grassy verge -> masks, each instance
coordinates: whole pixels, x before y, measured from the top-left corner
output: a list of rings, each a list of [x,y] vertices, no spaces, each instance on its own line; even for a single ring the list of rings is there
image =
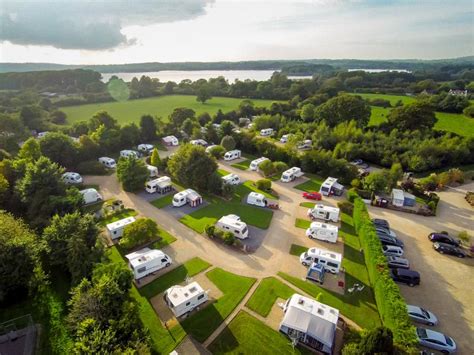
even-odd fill
[[[264,317],[267,317],[270,312],[272,307],[277,299],[278,298],[285,299],[285,300],[295,293],[295,290],[291,288],[282,282],[277,279],[273,277],[269,277],[262,280],[253,294],[246,304],[247,307],[252,310]]]
[[[105,226],[110,223],[129,217],[137,215],[137,211],[136,211],[132,209],[126,208],[109,216],[100,220],[98,224],[101,226]]]
[[[240,311],[237,315],[208,348],[214,354],[283,354],[293,355],[296,354],[312,354],[308,351],[297,348],[293,349],[288,338],[282,334],[272,329],[257,319],[246,312]]]
[[[210,305],[181,322],[181,326],[197,340],[201,342],[205,341],[230,314],[245,296],[256,280],[253,278],[245,277],[230,273],[219,268],[216,268],[206,273],[206,276],[221,290],[223,294],[220,298]]]
[[[151,201],[150,203],[154,206],[160,209],[165,207],[171,205],[174,194],[172,193],[170,193],[164,196],[163,196]]]
[[[242,170],[247,170],[249,168],[251,161],[252,160],[247,159],[237,163],[231,164],[232,167]]]
[[[217,171],[218,175],[222,177],[223,176],[225,176],[231,173],[223,169],[218,169]]]
[[[289,253],[292,255],[296,256],[300,256],[300,255],[308,250],[308,248],[306,247],[295,244],[292,244]]]
[[[301,218],[296,218],[295,222],[295,226],[298,228],[306,229],[310,227],[311,221],[307,220],[299,219]]]
[[[238,185],[235,190],[233,201],[238,201],[240,202],[244,198],[251,192],[255,192],[263,194],[266,197],[270,199],[278,199],[278,195],[258,189],[255,185],[253,181],[248,180],[243,183]]]
[[[324,179],[316,175],[310,174],[306,174],[306,176],[310,179],[293,187],[296,189],[307,192],[319,191],[320,188],[322,183],[323,183]]]
[[[159,249],[160,249],[176,241],[175,237],[165,230],[159,227],[159,229],[158,234],[161,239],[158,241],[152,244],[152,248]]]
[[[314,207],[316,203],[314,202],[301,202],[299,205],[299,206],[307,208],[312,208]]]

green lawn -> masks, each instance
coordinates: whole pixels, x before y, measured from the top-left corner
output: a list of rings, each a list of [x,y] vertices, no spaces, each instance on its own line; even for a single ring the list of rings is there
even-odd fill
[[[293,349],[290,340],[285,336],[269,327],[245,311],[241,311],[219,335],[210,346],[209,349],[213,354],[233,354],[238,355],[263,354],[261,355],[286,354],[290,355],[301,354],[310,354],[312,353],[304,349],[297,348]]]
[[[294,188],[303,191],[308,192],[319,191],[320,188],[322,183],[323,183],[324,179],[318,176],[311,174],[306,174],[306,176],[310,179],[298,185],[294,186]]]
[[[247,170],[249,168],[251,161],[252,160],[247,159],[237,163],[231,164],[232,167],[242,170]]]
[[[253,294],[246,304],[247,307],[262,316],[267,317],[270,312],[272,307],[277,299],[278,297],[285,300],[291,297],[291,296],[297,292],[279,280],[273,277],[269,277],[262,280]]]
[[[302,207],[309,208],[313,208],[315,206],[315,202],[301,202],[300,205]]]
[[[218,175],[222,177],[223,176],[225,176],[231,173],[223,169],[218,169],[217,171]]]
[[[144,99],[132,100],[121,102],[110,102],[75,106],[63,107],[60,108],[67,114],[67,124],[71,125],[76,122],[88,120],[98,111],[105,110],[121,124],[131,123],[133,122],[137,123],[142,115],[149,114],[154,116],[161,117],[166,121],[169,115],[175,108],[182,107],[193,109],[197,115],[206,111],[213,116],[220,108],[223,112],[227,112],[237,108],[242,99],[233,98],[215,97],[209,100],[204,104],[197,102],[195,96],[185,95],[169,95]],[[258,100],[256,99],[252,100],[256,106],[263,106],[267,107],[271,105],[272,100]]]
[[[243,198],[247,196],[250,192],[255,192],[263,194],[266,197],[270,199],[278,199],[278,196],[272,193],[261,190],[256,187],[253,181],[248,180],[243,183],[244,184],[239,184],[235,189],[233,200],[237,202],[238,201],[242,201]]]
[[[150,203],[154,206],[160,209],[170,205],[172,202],[172,201],[174,194],[172,193],[166,194],[168,195],[163,196],[151,201]]]
[[[158,227],[158,235],[161,239],[158,241],[152,244],[152,247],[156,249],[160,249],[176,241],[176,237],[175,237],[165,230],[160,227]]]
[[[105,226],[110,223],[129,217],[137,215],[137,211],[134,210],[129,208],[126,208],[106,218],[104,218],[99,221],[99,225],[104,226]]]
[[[224,294],[213,303],[181,322],[181,326],[198,341],[202,342],[206,340],[230,314],[241,301],[250,289],[256,280],[255,279],[238,275],[216,268],[206,273],[206,275],[219,289]]]
[[[387,100],[389,100],[392,106],[395,106],[396,102],[397,103],[400,99],[404,105],[412,103],[416,101],[416,97],[411,96],[399,95],[380,94],[364,93],[356,93],[353,95],[357,95],[360,96],[365,99],[372,99],[379,98]]]
[[[289,253],[292,255],[297,256],[299,257],[302,253],[307,251],[309,249],[306,247],[295,244],[292,244]]]
[[[139,291],[141,295],[149,299],[164,291],[170,287],[174,285],[179,284],[185,280],[187,276],[193,276],[205,270],[211,266],[210,264],[200,258],[196,257],[187,261],[183,264],[179,266],[171,271],[159,277],[150,283],[142,287]]]
[[[295,226],[298,228],[306,229],[310,227],[311,221],[298,218],[296,218],[295,222]]]

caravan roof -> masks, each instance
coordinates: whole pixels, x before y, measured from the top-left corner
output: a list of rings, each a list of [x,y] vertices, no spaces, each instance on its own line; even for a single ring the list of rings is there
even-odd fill
[[[334,225],[318,222],[313,222],[310,224],[310,228],[321,229],[325,229],[335,231],[337,234],[338,230],[338,227]]]
[[[179,198],[186,197],[190,200],[195,200],[201,198],[201,197],[197,192],[192,189],[188,189],[181,191],[174,195],[175,197]]]
[[[134,222],[135,222],[136,219],[133,217],[128,217],[106,225],[107,229],[112,231],[123,227]]]
[[[177,306],[184,303],[196,295],[204,291],[200,285],[196,281],[184,286],[175,285],[171,287],[166,291],[168,298],[168,300],[172,303],[173,307]]]
[[[143,248],[143,249],[137,251],[126,255],[126,257],[129,261],[131,266],[135,268],[143,264],[155,259],[161,258],[166,255],[160,250],[147,248]]]
[[[342,261],[342,254],[323,249],[315,248],[310,248],[306,253],[310,256],[314,258],[315,257],[323,257],[327,259],[331,259],[339,263]]]
[[[232,226],[239,229],[246,227],[247,225],[246,223],[241,221],[239,216],[234,215],[228,215],[221,217],[218,221],[218,223],[222,223],[228,225],[228,226]]]
[[[329,211],[338,213],[340,210],[340,209],[336,207],[328,206],[320,204],[316,204],[314,208],[314,209],[321,210]]]
[[[162,177],[149,181],[148,184],[152,185],[156,185],[160,187],[161,188],[167,187],[167,186],[171,185],[171,179],[167,176],[162,176]]]
[[[223,179],[226,183],[227,182],[231,181],[236,178],[238,179],[240,177],[236,174],[232,173],[224,176],[222,176],[222,181]]]
[[[249,197],[251,197],[255,199],[262,199],[262,200],[266,197],[263,194],[255,192],[250,192],[249,195]]]
[[[343,187],[344,186],[340,184],[336,181],[338,180],[337,178],[329,177],[322,183],[322,187],[325,187],[329,189],[333,187],[337,188],[338,189],[342,189]]]

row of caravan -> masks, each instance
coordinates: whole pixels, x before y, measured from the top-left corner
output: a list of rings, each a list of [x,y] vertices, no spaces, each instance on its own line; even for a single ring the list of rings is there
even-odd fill
[[[338,227],[334,225],[329,224],[316,221],[313,221],[310,226],[306,231],[306,236],[312,239],[316,239],[332,243],[336,243],[338,238]],[[307,213],[311,220],[318,219],[322,220],[326,222],[333,222],[337,223],[339,221],[340,209],[336,207],[326,206],[321,204],[317,204],[312,208],[308,209]]]

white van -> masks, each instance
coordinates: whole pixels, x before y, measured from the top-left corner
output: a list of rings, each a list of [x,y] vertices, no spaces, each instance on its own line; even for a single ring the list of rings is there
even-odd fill
[[[312,222],[310,226],[306,231],[306,236],[312,239],[316,239],[333,243],[337,243],[338,233],[338,227],[336,226],[323,223],[319,222]]]
[[[142,153],[146,155],[147,155],[151,154],[154,148],[155,147],[151,144],[140,144],[137,146],[137,150]]]
[[[238,159],[241,157],[241,151],[239,150],[233,150],[226,152],[224,155],[224,160],[229,161],[233,160]]]
[[[79,173],[73,172],[67,172],[62,175],[62,177],[63,181],[67,184],[81,184],[83,181],[83,179]]]
[[[82,190],[78,191],[83,195],[83,200],[85,204],[88,204],[98,202],[104,199],[102,197],[95,188],[89,188],[87,189]]]
[[[116,167],[116,162],[113,158],[107,157],[102,157],[98,158],[98,160],[101,164],[110,169],[115,169]]]
[[[131,157],[138,158],[140,156],[138,152],[133,150],[121,150],[120,153],[120,157],[127,158]]]
[[[249,168],[253,171],[257,171],[260,164],[265,161],[270,159],[265,157],[261,157],[261,158],[256,159],[251,162]]]
[[[236,185],[240,184],[240,177],[237,175],[232,173],[222,177],[223,183],[225,184],[232,185]]]
[[[300,255],[300,262],[305,266],[309,266],[313,262],[314,262],[323,266],[325,270],[335,274],[339,273],[342,263],[342,254],[318,248],[310,248],[305,252]]]
[[[246,223],[240,220],[240,217],[235,215],[228,215],[222,217],[216,222],[216,226],[222,230],[231,232],[236,238],[243,239],[248,239],[248,228]]]
[[[176,317],[180,317],[193,310],[208,300],[208,295],[197,282],[192,282],[189,284],[184,286],[176,285],[169,288],[165,291],[164,296],[165,301],[168,306]]]
[[[261,129],[260,134],[260,136],[265,137],[273,135],[274,131],[273,128],[268,128],[264,129]]]
[[[149,173],[149,177],[151,178],[158,177],[158,168],[154,166],[150,165],[147,164],[146,166]]]
[[[293,167],[283,172],[280,180],[282,181],[280,182],[290,182],[294,180],[299,177],[303,176],[304,174],[299,167]]]
[[[316,204],[314,208],[310,208],[307,213],[308,215],[311,219],[321,219],[327,221],[338,222],[339,220],[340,209],[335,207],[326,206],[321,204]]]
[[[160,250],[145,248],[140,250],[126,255],[126,257],[129,261],[129,266],[133,273],[136,280],[146,276],[172,264],[172,259],[167,255]]]

